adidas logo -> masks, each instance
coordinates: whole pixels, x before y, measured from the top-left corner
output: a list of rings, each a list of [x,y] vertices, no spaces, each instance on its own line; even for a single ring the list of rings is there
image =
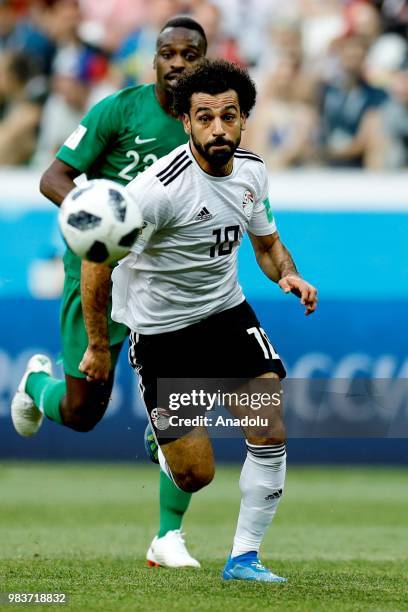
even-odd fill
[[[283,492],[283,490],[282,489],[278,489],[271,494],[267,495],[264,499],[267,501],[277,499],[281,497]]]
[[[200,211],[194,218],[195,221],[205,221],[210,219],[214,216],[208,211],[208,209],[204,206]]]

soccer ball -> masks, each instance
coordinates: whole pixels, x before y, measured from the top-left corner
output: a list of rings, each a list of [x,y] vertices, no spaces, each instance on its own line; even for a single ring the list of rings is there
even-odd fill
[[[138,204],[124,187],[112,181],[104,179],[97,179],[84,182],[77,186],[66,196],[60,208],[59,219],[59,225],[64,239],[70,249],[81,258],[96,263],[112,264],[128,254],[131,248],[141,231],[143,224],[142,216]]]

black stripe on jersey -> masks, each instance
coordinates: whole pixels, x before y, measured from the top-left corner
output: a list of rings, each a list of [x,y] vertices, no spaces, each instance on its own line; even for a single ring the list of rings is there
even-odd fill
[[[163,183],[173,175],[174,175],[178,168],[186,162],[190,158],[186,155],[185,155],[175,163],[167,173],[157,178]]]
[[[170,169],[166,173],[162,174],[158,177],[160,179],[159,180],[163,181],[170,177],[183,163],[189,159],[188,155],[186,154],[180,158],[177,162],[173,163],[173,164]]]
[[[262,159],[258,157],[253,155],[243,154],[239,154],[235,153],[234,157],[240,159],[249,159],[260,163],[264,163]]]
[[[186,151],[184,150],[171,161],[170,164],[156,175],[159,179],[163,175],[167,173],[180,158],[184,157],[188,157]]]
[[[262,160],[262,158],[258,155],[252,151],[237,147],[236,152],[239,154],[245,154],[253,156],[259,159],[260,160]]]
[[[170,184],[173,181],[189,166],[193,163],[191,159],[188,159],[187,163],[180,168],[179,169],[176,173],[172,173],[170,177],[165,180],[159,179],[162,180],[163,185],[166,186]]]

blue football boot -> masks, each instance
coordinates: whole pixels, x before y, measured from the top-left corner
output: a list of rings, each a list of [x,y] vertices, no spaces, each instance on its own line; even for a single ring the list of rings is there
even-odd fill
[[[149,422],[144,433],[144,442],[145,450],[148,456],[153,463],[159,464],[158,455],[158,446],[155,437],[151,428]]]
[[[281,583],[286,582],[287,579],[274,574],[262,564],[258,558],[256,551],[252,551],[233,558],[229,557],[222,573],[223,580],[243,580],[265,582]]]

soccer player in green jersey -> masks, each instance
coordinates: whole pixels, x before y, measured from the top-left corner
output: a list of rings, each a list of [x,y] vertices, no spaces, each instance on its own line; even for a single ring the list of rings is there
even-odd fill
[[[171,91],[181,73],[205,55],[207,42],[203,28],[189,17],[175,17],[167,22],[158,37],[155,57],[156,83],[126,88],[106,98],[93,107],[57,153],[56,159],[42,176],[40,188],[43,194],[59,206],[68,192],[75,187],[74,179],[85,172],[88,179],[104,177],[125,185],[158,159],[187,141],[183,126],[170,112]],[[12,403],[12,417],[15,428],[22,436],[31,436],[39,430],[45,414],[51,420],[80,432],[90,431],[104,415],[112,390],[115,366],[124,340],[128,335],[128,330],[124,325],[113,322],[110,317],[111,270],[108,266],[83,262],[68,249],[64,255],[65,277],[61,314],[62,351],[65,380],[53,378],[50,360],[45,355],[35,355],[30,360]],[[188,566],[198,567],[199,563],[188,554],[180,528],[192,494],[181,491],[161,472],[160,477],[160,528],[147,553],[148,564],[173,567]]]

